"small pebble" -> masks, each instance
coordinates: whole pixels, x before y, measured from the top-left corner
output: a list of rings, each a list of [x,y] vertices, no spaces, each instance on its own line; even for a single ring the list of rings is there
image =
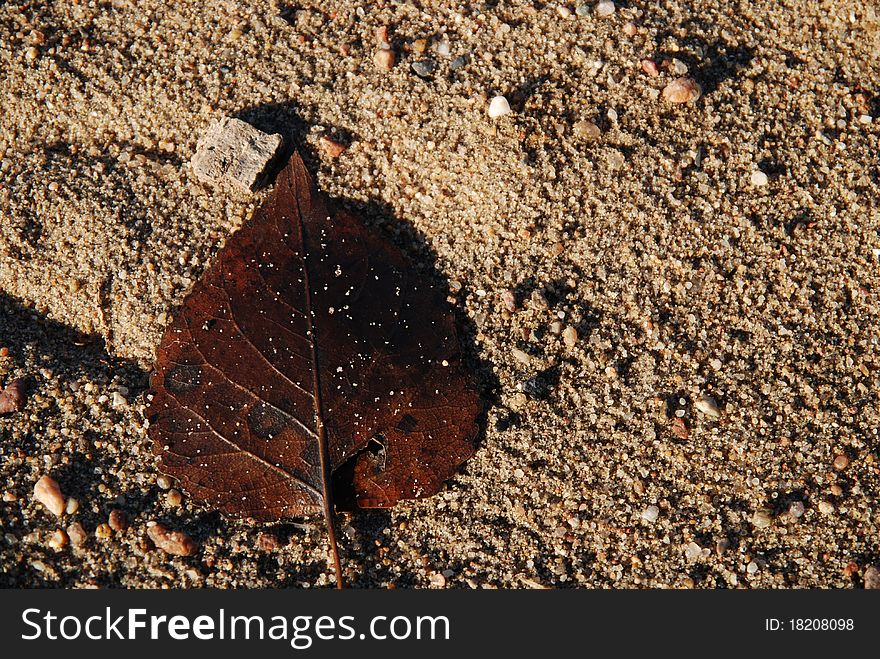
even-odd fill
[[[511,109],[507,100],[504,96],[499,95],[492,98],[492,99],[489,105],[488,114],[490,118],[496,118],[501,117],[510,113]]]
[[[601,131],[597,125],[591,121],[585,120],[580,120],[573,127],[573,131],[576,137],[590,141],[598,140],[601,136]]]
[[[275,551],[279,548],[280,544],[277,538],[273,533],[262,532],[257,535],[257,546],[259,550],[266,552],[271,552]]]
[[[36,60],[39,56],[39,49],[33,46],[25,50],[25,57],[27,61],[32,62]]]
[[[122,394],[115,390],[112,395],[112,406],[115,408],[120,408],[124,407],[127,403],[126,398]]]
[[[805,511],[805,507],[803,503],[799,501],[796,501],[791,503],[789,507],[788,514],[791,518],[795,519],[799,518],[803,515]]]
[[[181,505],[183,499],[181,493],[175,489],[170,489],[165,495],[165,502],[167,506],[172,507],[177,507]]]
[[[65,547],[68,543],[68,534],[64,530],[58,529],[52,534],[47,543],[48,546],[56,551],[59,551]]]
[[[880,589],[880,569],[872,565],[866,568],[864,578],[864,589]]]
[[[128,527],[128,522],[125,513],[117,509],[115,509],[110,512],[108,520],[108,524],[113,531],[120,532],[124,531]]]
[[[106,540],[112,537],[113,531],[109,524],[105,523],[100,523],[97,527],[95,531],[95,537],[100,540]]]
[[[19,378],[11,381],[0,393],[0,414],[4,414],[8,413],[21,411],[24,407],[25,403],[25,384],[23,379]]]
[[[838,454],[833,461],[833,465],[836,470],[841,471],[847,468],[849,464],[849,460],[847,456],[843,454]]]
[[[87,534],[79,522],[74,522],[67,527],[66,531],[72,546],[78,547],[85,543],[88,537]]]
[[[427,46],[427,39],[421,38],[414,41],[411,47],[412,52],[415,54],[422,54],[426,50]]]
[[[747,566],[747,574],[753,575],[757,573],[759,569],[759,565],[755,560],[749,562]]]
[[[445,587],[447,581],[445,576],[441,573],[434,573],[429,576],[429,581],[431,585],[436,587],[441,588]]]
[[[613,172],[619,170],[625,166],[625,157],[620,151],[613,149],[607,153],[607,158],[609,169]]]
[[[615,11],[615,5],[613,1],[609,0],[601,0],[595,7],[595,13],[600,17],[608,17],[612,15]]]
[[[830,492],[833,496],[839,497],[842,496],[843,492],[843,488],[839,485],[838,484],[834,484],[829,488]]]
[[[757,170],[752,172],[750,179],[751,183],[755,187],[765,187],[768,183],[768,176],[763,171]]]
[[[761,529],[766,528],[772,525],[773,520],[771,515],[766,511],[760,510],[755,512],[752,518],[752,523],[756,528]]]
[[[589,5],[585,4],[580,4],[575,7],[575,12],[577,16],[582,17],[589,15],[590,11]]]
[[[412,63],[411,68],[415,74],[422,78],[427,78],[433,73],[436,67],[436,63],[430,59],[424,59]]]
[[[673,58],[669,64],[670,71],[674,74],[680,77],[686,75],[688,71],[688,68],[686,64],[680,60]]]
[[[650,523],[654,523],[658,519],[659,515],[659,508],[655,505],[649,505],[642,511],[640,516],[642,520],[646,521]]]
[[[633,37],[638,33],[638,29],[636,25],[631,22],[626,22],[623,27],[623,31],[626,36]]]
[[[549,329],[550,333],[556,336],[560,335],[562,332],[564,327],[564,323],[559,320],[554,320],[550,325]]]
[[[563,341],[567,347],[572,348],[576,345],[578,338],[577,332],[575,328],[571,326],[565,328],[562,334]]]
[[[641,67],[644,72],[651,77],[659,77],[659,70],[657,64],[651,59],[646,58],[641,61]]]
[[[557,7],[557,11],[561,18],[566,19],[570,18],[572,14],[571,10],[566,6],[560,5]]]
[[[685,548],[685,555],[688,561],[692,561],[696,560],[702,556],[702,549],[699,545],[694,542],[689,542]]]
[[[389,71],[395,66],[395,54],[389,49],[379,49],[374,55],[373,60],[376,68],[383,71]]]
[[[535,401],[542,400],[547,397],[551,390],[552,383],[548,381],[544,375],[539,373],[519,384],[519,388],[525,395],[529,399]]]
[[[517,307],[515,293],[511,290],[506,290],[501,293],[501,300],[503,304],[505,309],[511,313],[515,311]]]
[[[47,475],[43,475],[37,482],[34,487],[33,494],[34,499],[42,504],[51,512],[58,517],[61,517],[65,510],[65,498],[57,482]]]
[[[450,64],[450,69],[454,72],[463,67],[467,64],[468,60],[467,56],[459,56],[454,58]]]
[[[684,440],[688,439],[690,435],[689,430],[685,421],[681,418],[675,418],[671,423],[671,429],[673,434],[677,437]]]
[[[819,502],[818,506],[818,510],[822,513],[828,515],[835,513],[835,508],[833,504],[824,500]]]
[[[172,481],[170,477],[164,475],[160,475],[157,479],[156,482],[159,487],[164,490],[170,489],[172,485]]]
[[[676,104],[680,104],[697,101],[701,95],[702,91],[698,83],[691,78],[679,78],[669,83],[662,91],[663,98],[668,102]]]
[[[696,401],[695,406],[698,411],[708,416],[716,419],[720,418],[721,414],[717,404],[714,398],[708,395],[703,395]]]
[[[528,365],[531,360],[530,356],[522,350],[517,348],[513,348],[511,352],[515,359],[523,364]]]
[[[450,55],[451,51],[450,43],[445,40],[438,43],[436,48],[437,54],[443,57],[447,57]]]
[[[79,509],[80,505],[78,500],[72,497],[67,499],[66,506],[66,513],[71,515],[76,513]]]
[[[319,140],[319,146],[325,155],[333,159],[337,158],[344,153],[347,149],[346,145],[343,144],[326,136],[322,136]]]
[[[160,524],[157,523],[147,528],[147,534],[154,543],[156,547],[172,555],[185,556],[190,556],[196,552],[197,546],[193,540],[186,534],[180,531],[170,531]]]

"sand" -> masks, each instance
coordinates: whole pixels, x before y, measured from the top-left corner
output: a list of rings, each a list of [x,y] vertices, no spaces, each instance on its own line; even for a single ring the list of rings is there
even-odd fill
[[[188,165],[199,136],[220,116],[236,116],[299,145],[323,189],[355,210],[449,286],[461,315],[466,348],[492,403],[478,452],[439,496],[388,510],[341,517],[343,560],[356,587],[486,587],[697,588],[861,587],[867,566],[880,561],[877,426],[880,154],[880,15],[871,2],[752,1],[621,2],[606,19],[568,3],[494,2],[299,2],[299,11],[268,2],[113,2],[8,3],[0,7],[0,342],[0,385],[24,376],[29,391],[25,410],[0,417],[0,585],[23,587],[316,587],[332,585],[321,519],[262,525],[227,519],[163,488],[143,425],[150,368],[164,325],[221,245],[265,197],[200,183]],[[170,557],[147,538],[151,521],[189,534],[200,546],[193,557]],[[58,519],[31,498],[33,485],[47,473],[79,507]],[[699,82],[703,95],[694,103],[669,105],[659,92],[681,73]],[[375,68],[376,28],[387,26],[398,64],[388,72]],[[78,548],[52,537],[75,522],[88,536]],[[508,99],[512,113],[490,120],[488,101],[499,93]],[[337,159],[318,148],[323,136],[349,146]],[[125,531],[103,526],[116,508],[129,518]],[[703,395],[718,401],[719,419],[696,409]],[[423,80],[410,65],[434,59],[435,71]],[[656,78],[641,68],[646,57],[657,63]]]

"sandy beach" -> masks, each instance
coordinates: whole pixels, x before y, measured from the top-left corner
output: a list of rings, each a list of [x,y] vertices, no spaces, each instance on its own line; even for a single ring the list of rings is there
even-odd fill
[[[711,0],[588,2],[343,1],[75,1],[2,4],[0,13],[0,387],[24,378],[25,408],[0,416],[0,587],[328,587],[334,583],[321,518],[259,524],[229,518],[196,503],[158,470],[145,427],[149,374],[165,325],[222,245],[271,192],[271,185],[253,195],[198,180],[189,163],[201,135],[220,117],[237,117],[298,147],[321,189],[354,211],[450,291],[466,353],[490,404],[478,451],[438,496],[387,510],[338,516],[347,582],[358,588],[861,588],[880,559],[878,396],[880,321],[880,10],[873,1]],[[170,556],[147,536],[152,522],[187,533],[199,547],[192,556]],[[57,481],[65,502],[60,517],[33,498],[34,485],[45,474]],[[673,104],[664,90],[677,79],[691,80],[700,97]],[[489,105],[496,95],[506,98],[510,112],[490,118]],[[384,27],[394,62],[377,58]],[[338,156],[325,148],[328,139],[346,148]]]

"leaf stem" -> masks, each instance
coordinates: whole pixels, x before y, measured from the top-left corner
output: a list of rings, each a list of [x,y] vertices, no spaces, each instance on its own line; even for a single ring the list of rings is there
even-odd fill
[[[300,202],[302,193],[301,186],[313,193],[311,183],[300,160],[298,163],[295,200],[297,205],[299,234],[301,248],[300,253],[303,272],[303,282],[305,290],[306,314],[309,325],[309,334],[312,362],[312,378],[314,410],[319,450],[319,457],[322,475],[322,488],[323,510],[336,576],[337,589],[344,589],[344,584],[336,536],[331,486],[332,467],[330,459],[325,426],[323,420],[323,408],[317,346],[318,342],[312,306],[312,292],[307,257],[305,219]]]

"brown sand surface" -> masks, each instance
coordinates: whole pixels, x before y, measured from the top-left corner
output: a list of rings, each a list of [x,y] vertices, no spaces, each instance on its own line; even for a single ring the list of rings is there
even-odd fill
[[[320,184],[447,283],[460,311],[468,350],[492,401],[479,451],[438,497],[339,519],[349,582],[361,587],[861,587],[867,567],[880,561],[878,405],[880,254],[880,12],[872,0],[625,0],[606,18],[570,2],[312,1],[283,4],[258,1],[68,1],[0,5],[0,347],[0,385],[26,378],[26,408],[0,418],[0,586],[320,586],[332,584],[321,519],[259,525],[226,518],[170,491],[157,470],[144,427],[148,373],[165,323],[222,244],[264,198],[200,183],[188,165],[198,138],[217,117],[232,115],[298,143]],[[200,546],[193,557],[169,557],[146,536],[152,521],[187,532]],[[47,473],[77,502],[59,519],[31,498],[34,483]],[[679,74],[695,78],[703,92],[696,102],[673,106],[660,93]],[[398,64],[388,72],[375,67],[376,29],[386,25]],[[496,93],[507,97],[513,112],[492,120],[486,110]],[[55,532],[77,522],[88,537],[76,548]],[[350,146],[335,160],[318,148],[323,135]],[[102,526],[117,508],[129,518],[125,531]],[[696,408],[704,395],[718,401],[719,419]],[[411,64],[430,59],[435,70],[422,79]],[[656,62],[659,76],[643,71],[644,58]]]

